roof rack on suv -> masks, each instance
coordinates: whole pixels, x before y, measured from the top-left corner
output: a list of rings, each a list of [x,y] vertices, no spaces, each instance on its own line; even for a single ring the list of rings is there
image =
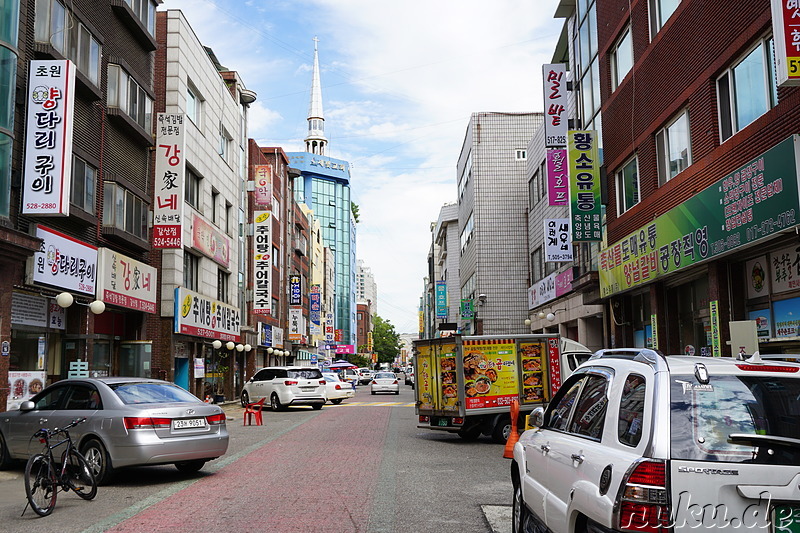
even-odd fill
[[[645,348],[617,348],[615,349],[604,349],[596,351],[589,360],[604,359],[624,359],[631,360],[647,364],[656,368],[656,370],[662,370],[667,368],[665,355],[659,351]]]

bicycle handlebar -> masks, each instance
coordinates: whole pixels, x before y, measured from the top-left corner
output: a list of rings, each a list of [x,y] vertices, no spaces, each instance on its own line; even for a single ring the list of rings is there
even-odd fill
[[[69,424],[61,428],[55,428],[51,430],[44,428],[39,429],[34,435],[34,437],[40,437],[40,436],[49,438],[60,433],[64,433],[68,430],[84,422],[88,419],[85,417],[80,417],[82,418],[75,419]]]

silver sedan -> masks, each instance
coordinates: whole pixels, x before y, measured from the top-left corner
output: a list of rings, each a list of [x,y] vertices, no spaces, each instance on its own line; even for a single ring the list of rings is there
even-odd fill
[[[370,383],[371,393],[374,395],[379,392],[391,392],[395,394],[399,394],[399,381],[396,375],[392,372],[377,372]]]
[[[43,390],[30,400],[22,403],[19,410],[0,413],[0,468],[7,466],[13,460],[25,460],[31,455],[40,451],[41,444],[31,436],[40,428],[63,427],[76,418],[86,417],[87,421],[71,430],[71,437],[90,464],[99,483],[107,482],[117,468],[141,465],[174,464],[181,472],[196,472],[208,461],[219,457],[227,451],[229,438],[226,426],[226,417],[219,405],[205,403],[184,389],[165,381],[141,378],[110,377],[106,378],[68,379],[56,382]]]

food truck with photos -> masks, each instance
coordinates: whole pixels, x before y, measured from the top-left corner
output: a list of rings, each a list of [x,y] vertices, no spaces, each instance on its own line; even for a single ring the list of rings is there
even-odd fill
[[[490,436],[495,442],[505,443],[511,431],[510,407],[513,400],[518,400],[520,408],[519,427],[524,427],[524,417],[536,407],[547,402],[558,389],[565,378],[592,355],[586,347],[572,340],[560,338],[556,333],[500,336],[455,336],[414,341],[414,359],[416,412],[419,418],[418,427],[456,433],[466,440],[474,440],[483,434]]]

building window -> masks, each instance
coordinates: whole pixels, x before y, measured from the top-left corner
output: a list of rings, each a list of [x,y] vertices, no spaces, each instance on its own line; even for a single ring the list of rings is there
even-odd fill
[[[187,89],[187,97],[186,112],[188,117],[198,126],[200,125],[200,118],[202,103],[199,93],[190,83]]]
[[[199,273],[199,266],[200,258],[188,252],[184,251],[184,279],[183,286],[190,290],[194,291],[198,291]]]
[[[57,0],[36,0],[35,41],[49,43],[65,57],[72,60],[80,71],[85,75],[98,87],[101,59],[101,45],[85,25],[78,21],[76,16],[61,3]]]
[[[519,161],[523,161],[527,160],[527,153],[525,149],[516,149],[515,152],[515,160]]]
[[[212,222],[218,226],[220,226],[220,221],[218,218],[220,213],[218,203],[219,205],[219,192],[213,189],[212,188],[211,197],[211,218]]]
[[[148,234],[148,224],[147,220],[149,207],[147,203],[132,192],[118,183],[107,181],[104,184],[104,198],[103,225],[117,228],[143,240],[147,240]]]
[[[640,202],[637,159],[635,157],[623,166],[616,176],[617,198],[617,212],[619,216]]]
[[[81,158],[73,156],[73,173],[71,195],[71,203],[88,213],[95,214],[95,194],[97,175],[97,170]]]
[[[273,246],[272,249],[272,264],[273,268],[280,268],[280,257],[278,248]]]
[[[155,36],[155,18],[156,4],[151,0],[124,0],[138,18],[147,29],[151,36]]]
[[[469,183],[471,177],[472,163],[471,150],[467,157],[465,164],[464,169],[461,175],[461,178],[458,183],[458,189],[459,199],[461,199],[468,183]]]
[[[109,63],[107,71],[108,82],[107,99],[108,106],[118,108],[125,112],[129,117],[147,132],[151,131],[153,101],[145,91],[121,66]]]
[[[656,144],[658,160],[658,174],[660,186],[687,168],[691,163],[691,154],[689,128],[688,112],[684,111],[667,126],[656,134]]]
[[[531,253],[531,279],[534,283],[540,280],[544,277],[543,271],[542,252],[541,246]]]
[[[677,8],[681,0],[649,0],[650,27],[651,39],[658,33]]]
[[[232,215],[232,204],[226,202],[225,209],[225,219],[224,226],[225,230],[228,235],[232,235],[232,228],[233,224]]]
[[[217,291],[217,299],[222,302],[229,303],[229,279],[230,275],[222,270],[218,270]]]
[[[219,128],[219,139],[218,152],[224,161],[228,161],[230,154],[232,141],[232,137],[230,135],[224,127],[220,121]]]
[[[187,168],[185,188],[185,201],[197,210],[200,210],[199,205],[201,186],[201,177],[196,174],[192,170]]]
[[[761,41],[733,66],[718,78],[717,82],[720,122],[720,130],[721,142],[726,140],[765,113],[777,104],[777,90],[774,77],[774,41],[770,38]]]
[[[612,90],[616,89],[631,69],[633,65],[633,53],[631,32],[629,27],[624,30],[623,34],[611,52]]]
[[[471,240],[472,235],[474,228],[474,222],[473,213],[471,213],[461,233],[460,239],[461,245],[461,253],[463,254],[464,250],[467,245]]]

